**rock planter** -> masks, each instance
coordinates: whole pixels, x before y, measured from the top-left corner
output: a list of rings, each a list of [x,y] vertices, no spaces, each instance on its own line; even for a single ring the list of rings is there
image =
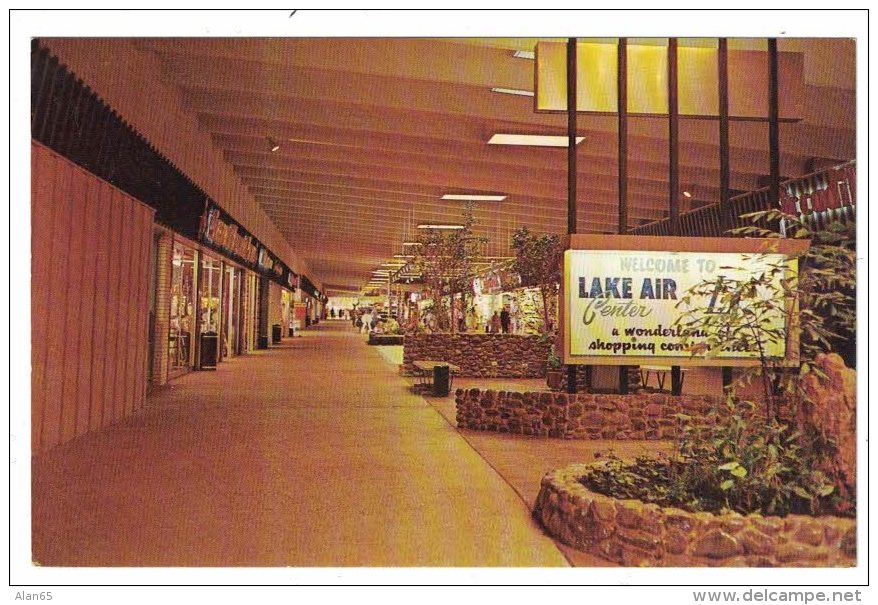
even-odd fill
[[[573,547],[626,566],[791,567],[850,567],[856,565],[856,522],[852,519],[828,516],[817,517],[789,515],[784,518],[758,515],[692,513],[676,508],[666,508],[636,500],[620,500],[590,491],[578,481],[590,466],[586,464],[577,464],[549,472],[543,479],[533,514],[552,536]]]
[[[413,362],[417,360],[442,360],[460,367],[459,377],[473,377],[534,378],[545,377],[547,356],[552,343],[537,336],[526,335],[469,333],[415,333],[406,335],[403,356],[403,371],[406,376],[416,374]]]
[[[459,389],[455,392],[457,426],[461,428],[573,439],[673,439],[680,435],[680,422],[675,415],[683,413],[708,423],[714,422],[728,412],[718,399],[703,395],[690,395],[672,396],[666,394],[642,393],[629,395],[581,393],[519,392],[472,389]]]

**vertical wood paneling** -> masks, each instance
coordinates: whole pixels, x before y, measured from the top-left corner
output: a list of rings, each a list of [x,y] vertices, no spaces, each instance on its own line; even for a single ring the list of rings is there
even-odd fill
[[[71,221],[71,209],[67,199],[72,168],[70,164],[52,163],[51,168],[51,178],[55,179],[56,184],[54,188],[51,203],[57,206],[53,222],[46,226],[51,232],[50,266],[48,290],[49,294],[48,307],[38,312],[45,313],[47,320],[45,366],[45,395],[42,442],[44,446],[58,444],[60,440],[63,387],[64,322],[66,318],[66,269],[69,238],[69,230],[65,228]]]
[[[96,239],[94,276],[96,297],[94,301],[93,320],[92,355],[91,359],[92,374],[89,429],[94,430],[103,425],[103,395],[106,370],[105,366],[107,319],[107,292],[109,277],[107,269],[109,261],[111,235],[111,206],[110,191],[103,182],[98,182],[96,188],[97,221],[93,231]]]
[[[131,259],[129,286],[129,297],[134,303],[128,316],[126,368],[123,388],[126,395],[125,399],[124,416],[130,415],[137,406],[141,395],[140,390],[142,386],[142,371],[137,371],[142,360],[140,351],[148,336],[142,325],[144,305],[139,303],[148,298],[142,286],[148,281],[148,274],[144,270],[148,263],[144,261],[143,231],[148,231],[144,215],[140,208],[132,206],[134,215],[131,224],[129,259]]]
[[[118,371],[118,360],[120,312],[120,301],[119,296],[120,286],[121,262],[120,256],[121,248],[121,237],[124,209],[117,199],[115,190],[107,188],[111,216],[110,227],[107,233],[112,234],[105,270],[108,274],[107,295],[108,305],[104,343],[104,386],[101,401],[103,424],[116,421],[116,383]]]
[[[93,375],[94,325],[95,302],[101,293],[95,290],[96,247],[98,236],[93,227],[99,223],[98,183],[85,175],[86,189],[84,201],[85,210],[83,222],[84,244],[82,271],[80,278],[82,295],[79,304],[80,337],[78,378],[76,435],[82,435],[89,430],[91,410],[91,396]]]
[[[134,365],[135,387],[131,411],[139,409],[143,406],[146,390],[146,375],[149,334],[149,312],[148,305],[140,304],[137,308],[137,317],[135,342],[137,346]],[[140,278],[136,281],[138,301],[149,301],[149,294],[151,269],[150,264],[153,238],[151,229],[152,217],[145,209],[138,208],[140,219],[139,247],[140,251]]]
[[[32,145],[32,353],[33,357],[32,444],[34,452],[44,450],[117,420],[142,405],[145,389],[146,355],[148,320],[148,283],[153,211],[38,144]]]
[[[70,236],[66,260],[66,288],[63,305],[66,311],[66,316],[62,326],[58,326],[64,341],[63,356],[60,361],[65,368],[61,402],[62,406],[61,423],[61,442],[66,442],[75,437],[78,407],[77,403],[79,372],[77,366],[80,355],[80,332],[79,327],[81,303],[83,292],[82,280],[77,277],[81,275],[84,262],[85,201],[87,192],[85,176],[78,168],[71,167],[70,187],[67,196],[70,221],[66,226]]]
[[[132,205],[124,204],[123,193],[116,191],[114,203],[118,204],[123,209],[120,230],[120,247],[117,254],[119,263],[119,293],[118,334],[116,346],[116,371],[113,406],[116,419],[126,417],[133,396],[134,378],[131,370],[134,349],[132,339],[135,335],[133,325],[132,316],[136,315],[133,305],[133,280],[139,277],[136,272],[137,262],[133,255],[136,239],[132,237],[135,229],[137,216]]]
[[[41,431],[45,405],[45,366],[47,347],[46,331],[48,323],[46,317],[49,299],[49,282],[48,277],[50,265],[51,237],[51,226],[53,222],[53,210],[57,207],[53,202],[54,177],[47,165],[48,159],[44,153],[33,153],[32,158],[32,189],[31,221],[32,225],[31,252],[32,263],[31,272],[31,301],[32,389],[32,449],[39,449],[41,442]]]

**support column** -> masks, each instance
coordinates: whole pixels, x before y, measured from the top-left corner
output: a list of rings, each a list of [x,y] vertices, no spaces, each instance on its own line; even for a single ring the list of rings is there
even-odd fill
[[[618,231],[620,235],[627,233],[628,213],[627,184],[628,168],[628,148],[627,141],[628,131],[627,108],[627,38],[620,38],[617,47],[617,74],[618,156]],[[623,364],[619,369],[619,392],[624,395],[629,393],[629,366]]]
[[[719,203],[720,217],[720,223],[722,234],[734,226],[734,218],[731,214],[732,210],[729,206],[730,186],[729,106],[728,85],[728,42],[726,38],[720,38],[718,42],[718,89],[719,111],[719,152],[720,174],[720,198]]]
[[[733,228],[735,223],[735,218],[732,214],[733,210],[730,206],[730,158],[729,129],[728,56],[728,40],[721,37],[718,41],[718,89],[719,111],[719,147],[720,183],[719,216],[721,235],[725,235],[727,231]],[[732,367],[722,367],[723,392],[731,385],[732,375]]]
[[[679,138],[678,89],[677,42],[677,38],[670,38],[668,46],[668,98],[669,120],[669,217],[670,235],[674,236],[679,235]],[[681,371],[679,366],[672,366],[671,377],[671,391],[673,395],[680,395],[682,388]]]
[[[568,139],[568,234],[575,234],[577,229],[576,200],[577,169],[576,158],[577,106],[576,102],[577,98],[576,77],[577,73],[576,50],[576,38],[569,38],[567,44],[567,105]],[[567,366],[567,393],[577,393],[577,366],[572,364]]]
[[[776,206],[780,197],[780,162],[779,139],[779,110],[778,87],[778,60],[777,39],[771,37],[768,41],[768,62],[769,76],[768,80],[769,90],[769,149],[770,171],[769,190],[770,202]]]
[[[154,344],[153,348],[152,371],[150,378],[151,385],[158,386],[167,383],[169,359],[170,308],[173,243],[170,232],[163,231],[157,236],[156,245],[155,317],[153,337]]]

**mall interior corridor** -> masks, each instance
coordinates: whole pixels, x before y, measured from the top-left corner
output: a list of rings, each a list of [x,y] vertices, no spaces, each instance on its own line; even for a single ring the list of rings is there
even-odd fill
[[[410,391],[408,383],[347,322],[329,321],[280,346],[223,362],[215,372],[192,372],[153,393],[144,409],[117,425],[86,435],[36,458],[33,467],[33,561],[42,566],[552,566],[569,564],[558,548],[532,519],[527,504],[432,405]]]

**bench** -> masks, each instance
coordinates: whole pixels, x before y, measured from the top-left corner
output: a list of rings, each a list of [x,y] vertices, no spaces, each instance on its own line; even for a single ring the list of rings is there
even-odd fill
[[[377,334],[373,332],[369,334],[368,344],[371,345],[385,346],[392,345],[404,345],[404,335],[398,334]]]
[[[453,377],[455,372],[460,372],[460,368],[453,364],[444,361],[434,360],[417,360],[412,363],[415,369],[415,375],[419,378],[419,383],[417,386],[424,390],[431,391],[433,387],[434,368],[438,367],[447,367],[449,371],[449,392],[453,384]]]
[[[664,387],[668,373],[672,370],[670,366],[647,365],[640,365],[641,384],[645,388],[649,388],[648,385],[650,374],[655,372],[658,391],[663,392],[665,391]],[[680,386],[682,390],[685,374],[689,368],[681,367]]]

